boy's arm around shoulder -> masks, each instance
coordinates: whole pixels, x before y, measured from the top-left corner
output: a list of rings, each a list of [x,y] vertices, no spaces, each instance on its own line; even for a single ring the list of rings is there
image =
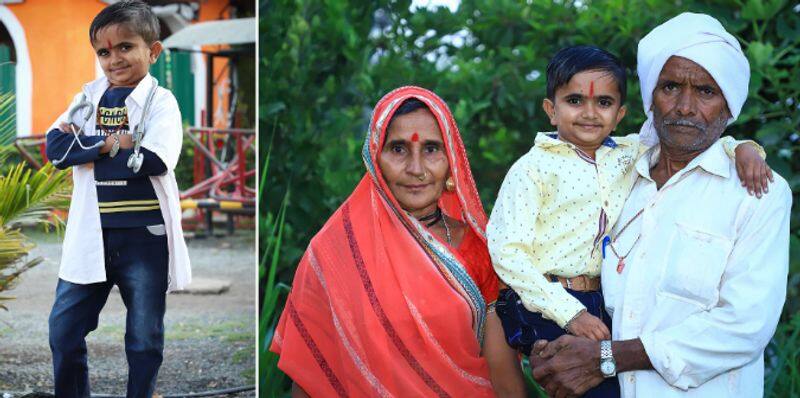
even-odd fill
[[[740,180],[750,195],[754,195],[759,198],[768,191],[769,182],[774,181],[773,174],[766,161],[766,152],[759,144],[751,140],[737,140],[731,136],[724,136],[719,139],[726,153],[735,164],[736,170]]]

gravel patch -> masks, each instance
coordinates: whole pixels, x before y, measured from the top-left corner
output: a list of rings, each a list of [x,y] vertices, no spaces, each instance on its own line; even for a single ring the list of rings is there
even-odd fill
[[[231,288],[221,295],[168,295],[165,322],[166,335],[164,361],[160,370],[156,393],[163,395],[182,394],[254,385],[255,368],[255,306],[256,286],[254,232],[241,230],[231,237],[188,240],[194,277],[231,280]],[[47,320],[54,298],[61,244],[59,236],[27,231],[37,246],[31,255],[44,257],[45,261],[23,275],[21,282],[15,289],[6,293],[17,298],[5,303],[10,311],[0,311],[0,392],[52,392],[52,366],[48,340]],[[124,352],[125,310],[118,292],[114,288],[100,317],[99,327],[87,337],[92,394],[124,395],[127,381],[127,365]],[[236,396],[255,396],[253,390]]]

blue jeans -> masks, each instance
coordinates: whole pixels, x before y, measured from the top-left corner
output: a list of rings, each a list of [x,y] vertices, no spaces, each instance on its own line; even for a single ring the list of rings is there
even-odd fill
[[[166,235],[157,236],[149,232],[146,227],[130,228],[103,228],[103,238],[107,282],[87,284],[76,284],[59,279],[56,291],[56,296],[49,320],[49,337],[53,358],[55,385],[55,395],[60,398],[75,397],[90,397],[90,391],[85,337],[98,326],[98,317],[114,284],[118,286],[122,300],[127,309],[125,345],[129,369],[127,391],[127,397],[151,397],[155,388],[157,374],[163,358],[164,329],[163,325],[168,281],[168,248]]]
[[[554,322],[544,318],[541,314],[529,311],[524,307],[517,293],[510,289],[504,289],[500,291],[496,306],[496,311],[501,321],[508,344],[526,355],[530,356],[533,343],[537,340],[541,339],[552,341],[567,333]],[[601,291],[587,292],[581,292],[565,289],[570,294],[581,302],[586,307],[587,312],[601,319],[611,331],[611,320],[605,309],[604,300]],[[605,379],[602,383],[586,392],[582,397],[593,398],[620,398],[620,389],[617,377]]]

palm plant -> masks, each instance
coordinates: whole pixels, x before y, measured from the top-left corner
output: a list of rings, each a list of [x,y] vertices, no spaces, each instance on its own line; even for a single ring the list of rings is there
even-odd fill
[[[68,187],[67,172],[58,171],[50,163],[35,171],[27,168],[23,162],[7,168],[5,175],[0,176],[0,240],[0,294],[11,289],[21,274],[41,262],[42,258],[28,259],[28,255],[35,245],[23,234],[20,225],[41,224],[48,228],[53,225],[59,232],[63,224],[60,218],[52,214],[53,208],[63,208],[68,201],[67,191]],[[8,108],[14,104],[14,95],[0,94],[0,115],[8,115]],[[7,119],[0,119],[0,137],[14,137],[14,123],[9,123]],[[13,146],[0,146],[0,163],[4,165]],[[0,308],[7,309],[2,303],[13,297],[0,296]]]
[[[15,107],[15,96],[13,92],[0,92],[0,144],[6,144],[12,141],[16,133],[15,129],[16,123],[16,115],[14,111]]]

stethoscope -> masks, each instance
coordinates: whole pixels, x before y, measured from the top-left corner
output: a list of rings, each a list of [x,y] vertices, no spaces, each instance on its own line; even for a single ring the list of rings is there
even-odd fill
[[[82,149],[87,150],[98,148],[106,144],[103,141],[91,146],[85,146],[80,142],[79,135],[84,133],[84,129],[87,122],[91,119],[94,114],[94,106],[85,93],[83,93],[80,101],[71,108],[68,115],[69,126],[74,138],[64,155],[59,159],[50,161],[55,165],[57,165],[64,161],[75,144],[77,142]],[[144,105],[142,114],[133,134],[134,151],[128,158],[127,165],[134,173],[138,173],[143,163],[144,157],[140,151],[141,147],[141,143],[145,135],[144,124],[158,86],[157,80],[151,77],[153,81],[153,85],[149,92]],[[75,125],[71,122],[76,115],[83,110],[89,110],[83,114],[81,126],[76,130]]]

